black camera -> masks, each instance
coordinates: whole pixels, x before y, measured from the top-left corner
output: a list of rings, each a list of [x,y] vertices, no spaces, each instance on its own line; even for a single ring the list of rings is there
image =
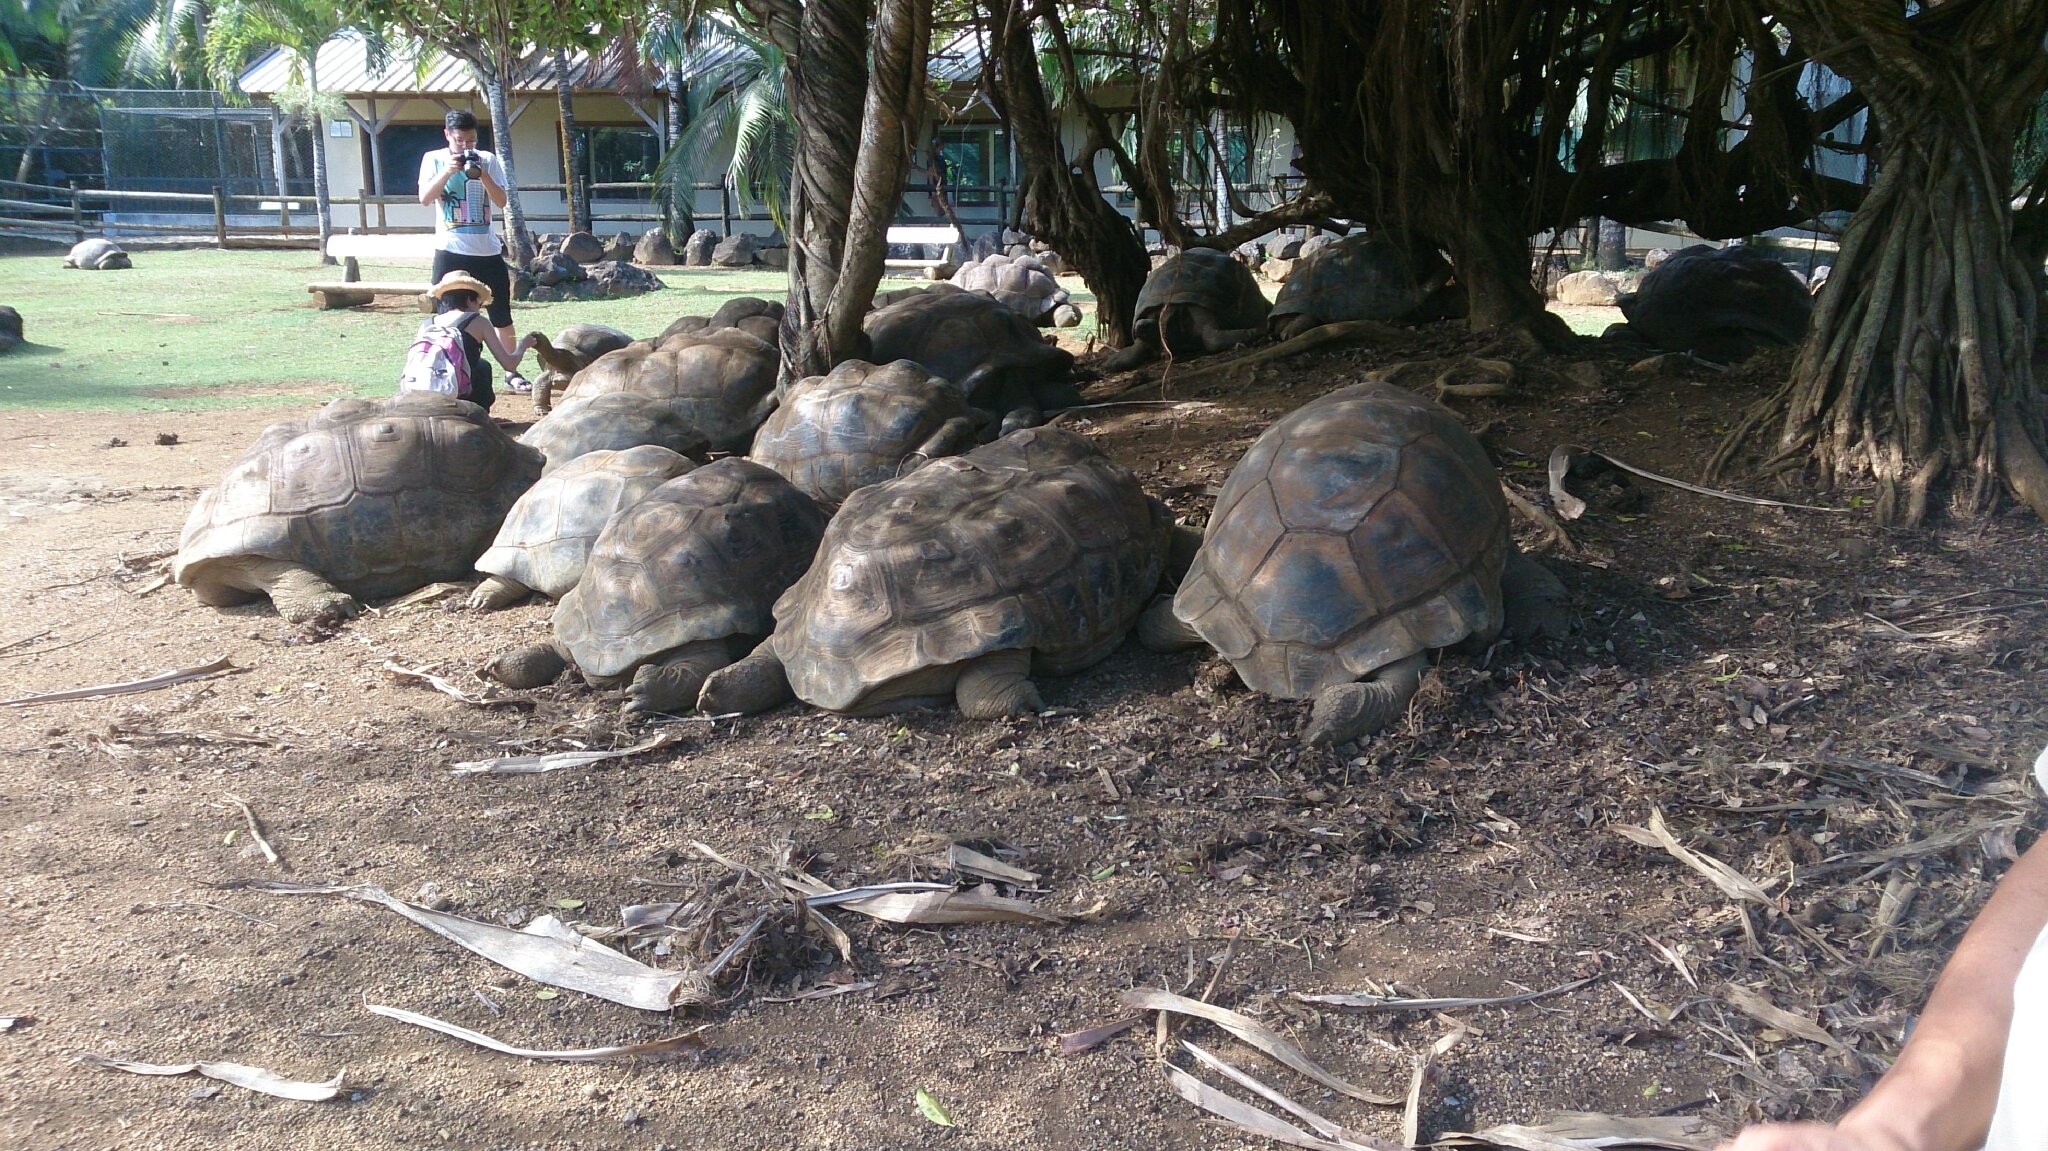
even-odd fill
[[[472,174],[480,173],[482,168],[481,155],[473,149],[461,152],[455,158],[459,167]]]

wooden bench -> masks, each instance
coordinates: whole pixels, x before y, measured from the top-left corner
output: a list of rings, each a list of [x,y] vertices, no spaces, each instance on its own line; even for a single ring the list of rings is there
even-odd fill
[[[369,234],[333,234],[327,242],[326,255],[343,260],[343,280],[311,283],[307,288],[323,310],[367,305],[380,295],[415,295],[418,311],[431,314],[434,310],[434,300],[427,293],[431,286],[429,282],[379,282],[362,280],[359,261],[363,258],[432,260],[435,250],[435,235],[430,232]]]
[[[886,268],[921,269],[930,274],[940,269],[958,264],[954,247],[962,241],[961,232],[954,226],[916,226],[904,225],[887,228],[886,243],[893,245],[939,245],[947,247],[946,254],[939,259],[885,259]]]

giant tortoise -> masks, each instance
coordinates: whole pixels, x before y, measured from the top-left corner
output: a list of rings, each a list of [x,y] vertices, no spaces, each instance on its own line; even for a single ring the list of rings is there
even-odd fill
[[[665,482],[698,466],[695,460],[654,444],[623,449],[588,452],[543,476],[512,506],[490,548],[475,562],[475,568],[486,575],[469,597],[469,607],[483,612],[509,606],[535,591],[557,601],[581,579],[592,544],[612,515],[631,506]]]
[[[591,550],[582,579],[560,600],[553,617],[553,642],[508,652],[485,666],[484,673],[512,687],[537,687],[554,680],[570,662],[595,686],[627,684],[628,712],[686,710],[695,702],[705,677],[743,654],[773,628],[772,605],[810,564],[827,519],[815,502],[771,470],[747,460],[728,457],[672,479],[608,521]]]
[[[1039,259],[1029,255],[1015,256],[1000,253],[962,264],[949,279],[952,284],[966,290],[987,295],[1015,311],[1038,327],[1056,326],[1069,327],[1079,323],[1081,313],[1069,302],[1070,297]]]
[[[858,488],[893,478],[914,464],[962,452],[975,443],[978,422],[961,392],[948,381],[905,359],[881,366],[848,359],[826,375],[800,380],[757,432],[749,457],[777,471],[822,504],[834,508]]]
[[[273,424],[201,497],[186,521],[171,574],[209,606],[227,606],[268,595],[281,616],[294,623],[336,618],[358,609],[357,599],[400,595],[435,581],[464,579],[517,498],[539,478],[542,454],[511,439],[476,405],[429,392],[406,392],[381,402],[345,398],[329,403],[306,422]]]
[[[112,240],[96,237],[80,241],[71,248],[64,261],[64,267],[87,270],[115,270],[132,268],[132,263],[129,254]]]
[[[630,336],[615,328],[600,324],[578,323],[564,328],[551,340],[542,333],[533,333],[535,355],[545,369],[534,383],[533,402],[537,412],[544,415],[552,408],[554,392],[569,387],[576,374],[603,355],[627,346],[633,342]]]
[[[1145,495],[1134,476],[1075,432],[1034,427],[852,494],[832,521],[809,569],[775,604],[775,633],[747,658],[707,679],[697,704],[706,712],[761,711],[793,696],[815,706],[849,714],[874,714],[952,701],[968,718],[992,718],[1041,710],[1032,675],[1071,675],[1100,661],[1120,644],[1157,586],[1165,566],[1171,517],[1163,505]]]
[[[726,301],[709,316],[684,316],[671,323],[653,342],[657,343],[679,334],[698,334],[726,327],[737,327],[774,346],[778,340],[778,328],[784,313],[784,303],[757,297],[741,296]]]
[[[1396,321],[1415,315],[1435,292],[1450,281],[1452,270],[1439,253],[1420,245],[1407,245],[1387,233],[1358,234],[1338,240],[1299,260],[1281,288],[1271,308],[1268,322],[1276,339],[1286,339],[1326,323],[1360,320]]]
[[[1264,337],[1269,304],[1249,269],[1226,253],[1208,248],[1190,248],[1171,256],[1149,274],[1137,300],[1132,344],[1104,360],[1103,367],[1118,372],[1146,364],[1164,349],[1176,358],[1220,351]]]
[[[1001,434],[1040,423],[1045,408],[1070,406],[1079,401],[1078,391],[1072,382],[1073,355],[1045,341],[1023,317],[990,297],[937,283],[925,291],[869,313],[863,322],[874,363],[909,360],[954,383],[973,406],[995,417]]]
[[[1689,352],[1704,359],[1724,363],[1740,362],[1764,346],[1794,346],[1803,338],[1813,306],[1812,297],[1791,270],[1763,250],[1744,245],[1716,249],[1706,245],[1692,245],[1673,254],[1644,275],[1635,294],[1622,296],[1617,303],[1627,320],[1629,334],[1668,352]]]
[[[1428,652],[1467,642],[1490,643],[1506,624],[1519,637],[1561,633],[1562,586],[1547,569],[1521,555],[1509,537],[1508,511],[1495,470],[1475,437],[1443,406],[1388,383],[1368,382],[1339,389],[1285,416],[1255,441],[1222,487],[1199,549],[1176,593],[1146,610],[1140,639],[1158,651],[1205,645],[1220,651],[1248,686],[1275,697],[1315,700],[1306,735],[1311,743],[1342,743],[1374,732],[1403,713],[1428,663]]]
[[[635,394],[667,404],[686,424],[700,431],[713,450],[744,452],[755,431],[774,406],[779,357],[774,345],[736,326],[670,336],[657,344],[637,342],[599,358],[579,373],[568,399],[588,398],[615,393]]]
[[[710,448],[706,433],[667,402],[632,392],[608,392],[586,397],[571,396],[521,434],[519,441],[545,454],[544,475],[588,453],[601,450],[622,450],[652,443],[682,455],[698,456]]]

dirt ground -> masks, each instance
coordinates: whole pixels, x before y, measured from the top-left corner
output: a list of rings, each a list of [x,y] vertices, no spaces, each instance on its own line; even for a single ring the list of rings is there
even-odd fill
[[[2040,824],[2026,769],[2048,736],[2041,685],[2048,552],[2039,523],[2016,515],[1887,534],[1866,515],[1747,506],[1611,476],[1574,481],[1592,506],[1562,550],[1526,521],[1522,538],[1571,584],[1579,631],[1547,649],[1445,659],[1402,729],[1336,752],[1298,744],[1305,708],[1232,689],[1207,660],[1124,650],[1084,676],[1043,682],[1048,715],[980,724],[939,713],[856,721],[791,707],[752,720],[674,725],[675,743],[638,758],[536,776],[452,776],[450,763],[524,751],[623,746],[649,733],[616,723],[616,697],[565,683],[527,695],[531,708],[475,708],[380,670],[386,659],[460,680],[490,654],[546,635],[544,604],[482,618],[439,605],[358,618],[327,638],[301,636],[263,604],[217,612],[159,578],[189,504],[233,456],[293,407],[177,413],[15,412],[1,416],[0,696],[131,680],[227,657],[239,673],[140,695],[8,709],[0,723],[0,1033],[0,1146],[21,1147],[871,1148],[945,1145],[1013,1150],[1270,1146],[1204,1122],[1162,1078],[1150,1024],[1082,1055],[1062,1056],[1057,1036],[1124,1016],[1117,993],[1144,984],[1200,995],[1236,936],[1213,998],[1269,1022],[1349,1081],[1402,1096],[1416,1058],[1459,1020],[1471,1032],[1441,1059],[1423,1134],[1527,1119],[1549,1108],[1704,1115],[1724,1131],[1756,1116],[1827,1115],[1885,1065],[1936,968],[1995,877]],[[217,887],[249,876],[371,884],[491,923],[521,924],[545,912],[603,927],[622,905],[709,897],[730,874],[691,850],[693,840],[762,866],[786,849],[832,886],[933,876],[911,847],[939,837],[1008,843],[1043,880],[1030,898],[1052,912],[1096,912],[1060,926],[894,927],[843,914],[856,962],[784,933],[720,983],[717,1004],[675,1019],[540,987],[366,903]],[[1549,449],[1569,441],[1690,481],[1723,427],[1784,372],[1782,359],[1731,372],[1630,373],[1627,358],[1557,359],[1513,351],[1515,398],[1455,400],[1521,492],[1539,499]],[[1187,381],[1104,380],[1089,399],[1175,399],[1068,416],[1195,522],[1256,431],[1290,408],[1391,361],[1490,349],[1427,331],[1401,347],[1345,350]],[[422,1012],[531,1048],[647,1041],[708,1022],[703,1053],[659,1064],[547,1064],[496,1054],[367,1013],[366,1001]],[[347,1072],[337,1101],[292,1103],[201,1080],[134,1077],[73,1062],[86,1052],[152,1061],[231,1060],[314,1081]],[[1184,1032],[1343,1124],[1398,1140],[1401,1112],[1336,1097],[1201,1024]],[[1516,1007],[1370,1013],[1311,1008],[1294,993],[1506,996],[1594,977],[1579,989]],[[1766,889],[1739,906],[1665,852],[1623,836],[1659,809],[1685,845],[1725,861]],[[232,794],[257,813],[283,864],[256,855]],[[849,980],[874,987],[825,999],[772,1001]],[[1807,1022],[1760,1022],[1746,988]],[[951,1111],[951,1131],[919,1115],[920,1087]]]

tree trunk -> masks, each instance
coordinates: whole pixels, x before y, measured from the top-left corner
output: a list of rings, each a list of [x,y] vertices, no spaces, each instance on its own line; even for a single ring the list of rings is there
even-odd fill
[[[553,60],[558,98],[561,145],[564,168],[564,203],[570,231],[590,231],[589,206],[580,194],[579,182],[586,168],[583,141],[575,129],[572,87],[566,49],[555,48]]]
[[[512,131],[507,93],[507,77],[503,74],[502,65],[482,75],[493,133],[493,149],[500,159],[506,175],[507,204],[504,219],[506,251],[516,266],[523,268],[531,262],[533,254],[519,193],[513,158]]]
[[[1094,159],[1099,152],[1091,126],[1089,147],[1071,161],[1066,154],[1044,87],[1028,16],[1020,0],[991,0],[988,15],[993,94],[1017,149],[1022,187],[1017,217],[1022,228],[1060,252],[1079,272],[1096,297],[1097,322],[1104,340],[1118,348],[1130,344],[1136,301],[1149,271],[1149,260],[1137,228],[1107,200],[1094,178]]]
[[[1545,299],[1533,282],[1530,244],[1511,212],[1489,202],[1489,198],[1475,190],[1465,195],[1442,197],[1453,205],[1454,216],[1446,218],[1437,213],[1438,234],[1449,253],[1456,277],[1465,290],[1468,304],[1468,327],[1475,332],[1523,328],[1548,348],[1566,347],[1574,337],[1561,317],[1547,311]]]
[[[1721,472],[1757,426],[1779,422],[1778,453],[1765,467],[1811,462],[1823,487],[1857,476],[1875,481],[1879,522],[1909,526],[1921,523],[1944,480],[1954,481],[1954,505],[1971,514],[1992,510],[2007,484],[2036,515],[2048,520],[2048,464],[2043,457],[2043,411],[2031,364],[2039,303],[2036,281],[2013,234],[2011,155],[2018,129],[2048,83],[2048,70],[2038,58],[2048,17],[2022,0],[1930,13],[1943,23],[1898,26],[1904,37],[1858,23],[1855,38],[1839,35],[1830,0],[1805,0],[1787,15],[1796,35],[1828,41],[1839,52],[1814,52],[1868,94],[1876,129],[1878,178],[1850,225],[1787,384],[1731,433],[1709,466]]]
[[[1595,267],[1599,270],[1609,272],[1621,271],[1627,269],[1627,226],[1621,222],[1603,217],[1595,220],[1596,238]]]
[[[839,277],[852,209],[853,176],[858,156],[867,73],[868,5],[860,0],[809,0],[802,8],[793,45],[787,46],[786,88],[795,125],[796,144],[788,214],[789,234],[788,298],[780,332],[781,379],[784,384],[827,372],[837,360],[828,327],[830,302]]]
[[[691,233],[695,231],[694,212],[695,189],[690,179],[679,174],[670,184],[666,226],[670,243],[680,251]],[[664,154],[671,152],[677,145],[686,126],[687,112],[682,71],[679,67],[670,67],[665,78],[667,112]]]
[[[319,84],[317,70],[317,48],[304,58],[308,94],[313,105],[312,124],[312,164],[318,240],[321,264],[336,264],[335,258],[328,254],[328,242],[332,233],[332,215],[326,151],[327,132],[324,119],[318,111]]]

